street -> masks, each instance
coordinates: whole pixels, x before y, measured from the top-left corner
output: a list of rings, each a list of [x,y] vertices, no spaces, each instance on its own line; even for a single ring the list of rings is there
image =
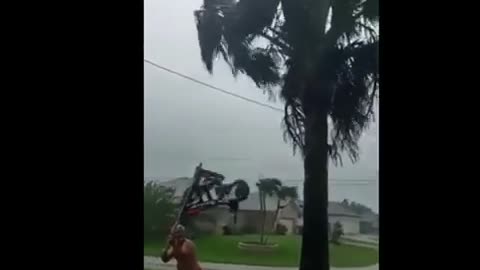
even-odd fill
[[[298,267],[272,267],[258,266],[236,265],[228,264],[206,263],[200,263],[203,270],[298,270]],[[144,270],[176,270],[176,264],[174,261],[166,264],[162,262],[160,258],[158,257],[144,256]],[[331,270],[378,270],[380,265],[376,264],[371,266],[366,267],[354,268],[339,268],[331,267]]]

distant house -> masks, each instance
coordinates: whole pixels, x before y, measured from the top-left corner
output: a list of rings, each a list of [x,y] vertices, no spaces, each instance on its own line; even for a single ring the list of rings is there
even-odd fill
[[[302,209],[298,201],[294,200],[290,200],[283,209],[282,208],[279,214],[279,219],[278,223],[284,225],[287,229],[287,234],[295,234],[300,233],[299,228],[303,227]]]
[[[224,226],[228,226],[233,229],[253,233],[257,233],[261,231],[263,218],[263,214],[260,210],[259,192],[252,192],[246,201],[240,202],[237,214],[237,221],[233,225],[233,216],[226,207],[216,207],[205,211],[193,219],[196,228],[204,232],[215,233],[221,233]],[[370,216],[360,216],[339,202],[329,202],[328,209],[329,231],[332,231],[334,225],[337,221],[341,223],[345,234],[354,234],[365,233],[365,231],[373,232],[378,231],[378,215]],[[279,213],[279,223],[287,227],[287,234],[301,233],[303,226],[303,201],[299,200],[291,200],[287,204]],[[174,196],[175,202],[180,203],[184,192],[192,183],[192,179],[187,177],[183,177],[160,183],[175,190]],[[265,227],[267,232],[271,232],[273,225],[277,201],[275,196],[266,196],[266,222]]]
[[[203,212],[198,216],[193,219],[196,228],[204,232],[221,234],[224,226],[228,226],[233,230],[240,231],[246,233],[258,233],[261,231],[263,218],[263,213],[260,209],[259,194],[260,193],[256,192],[250,194],[248,198],[244,201],[240,202],[239,209],[236,214],[236,222],[234,223],[233,215],[227,207],[217,207],[209,209]],[[272,197],[267,197],[266,202],[266,207],[265,226],[266,232],[271,232],[273,225],[276,206],[276,202]]]
[[[329,232],[333,231],[333,227],[336,222],[340,222],[342,225],[345,234],[356,234],[360,233],[360,223],[361,217],[349,209],[348,209],[338,202],[329,202],[328,206],[328,210]],[[297,215],[297,219],[295,222],[296,228],[288,232],[301,233],[303,228],[303,201],[297,200],[295,201],[291,201],[287,207],[281,212],[280,216],[280,220],[290,219]]]
[[[339,221],[342,225],[344,234],[360,234],[360,221],[361,217],[357,214],[340,203],[338,202],[329,202],[328,208],[329,230],[331,232],[335,223]]]
[[[371,212],[360,216],[361,217],[360,222],[360,233],[365,234],[367,234],[378,235],[379,231],[379,215]]]

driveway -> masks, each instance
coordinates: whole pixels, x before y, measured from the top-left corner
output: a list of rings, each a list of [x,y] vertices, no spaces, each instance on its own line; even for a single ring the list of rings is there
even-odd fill
[[[200,263],[203,270],[298,270],[298,267],[273,267],[257,266],[237,265],[227,264],[205,263]],[[153,270],[176,270],[176,262],[163,263],[159,257],[144,256],[144,269]],[[366,267],[352,268],[339,268],[331,267],[331,270],[378,270],[380,265],[376,264],[371,266]]]

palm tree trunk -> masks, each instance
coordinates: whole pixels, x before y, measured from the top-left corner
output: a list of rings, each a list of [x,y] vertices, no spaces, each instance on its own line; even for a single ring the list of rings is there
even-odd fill
[[[304,161],[305,180],[304,185],[304,223],[301,253],[300,270],[329,270],[329,254],[328,231],[328,215],[327,213],[328,201],[328,131],[327,112],[324,110],[320,113],[317,108],[306,115]]]
[[[260,210],[262,214],[262,218],[264,215],[264,204],[263,197],[263,193],[260,189],[259,194],[260,206]],[[260,243],[262,244],[264,241],[264,227],[262,222],[262,224],[260,234]]]
[[[278,218],[281,205],[280,204],[280,200],[277,201],[277,206],[274,218],[273,227],[272,226],[273,230],[271,231],[275,232],[276,231],[276,227],[278,223]]]
[[[280,200],[277,201],[277,206],[274,217],[272,228],[271,232],[274,233],[276,232],[276,227],[278,223],[278,219],[280,208]],[[265,241],[266,243],[268,240],[268,236],[267,234]]]
[[[267,214],[266,199],[266,194],[264,193],[262,197],[263,205],[263,217],[262,226],[263,242],[261,243],[266,243],[265,233],[266,221]]]

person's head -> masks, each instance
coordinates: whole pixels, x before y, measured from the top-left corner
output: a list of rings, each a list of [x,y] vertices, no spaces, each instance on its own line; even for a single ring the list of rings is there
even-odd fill
[[[178,224],[174,226],[173,226],[171,230],[171,234],[173,239],[176,240],[183,241],[185,238],[185,228],[183,225],[179,224]]]

